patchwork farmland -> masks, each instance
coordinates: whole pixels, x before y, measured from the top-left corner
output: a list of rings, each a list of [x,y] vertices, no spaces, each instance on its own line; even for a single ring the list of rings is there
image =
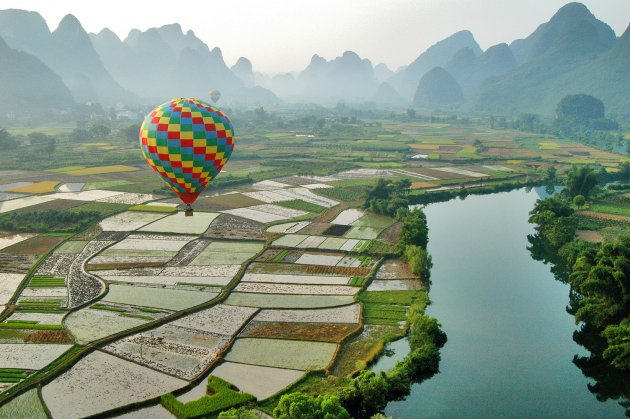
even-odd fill
[[[0,320],[0,351],[5,354],[0,369],[23,371],[2,385],[5,398],[18,395],[0,409],[1,414],[28,407],[36,415],[46,407],[54,417],[107,414],[136,409],[137,403],[145,402],[138,414],[164,415],[209,397],[197,389],[221,379],[238,389],[234,400],[265,401],[314,371],[331,372],[345,344],[361,337],[364,317],[360,295],[380,272],[383,255],[369,253],[370,245],[388,246],[377,238],[395,222],[391,219],[372,215],[355,208],[339,209],[339,201],[318,194],[335,187],[323,180],[311,184],[305,177],[303,186],[276,180],[256,182],[240,192],[202,198],[194,217],[184,217],[168,200],[157,196],[86,188],[87,183],[65,183],[48,195],[37,195],[44,201],[24,203],[36,206],[48,202],[82,201],[89,205],[125,204],[80,234],[63,236],[26,272],[0,274],[0,293],[5,309]],[[40,236],[33,234],[14,234],[0,239],[5,250]],[[404,319],[381,326],[404,332]],[[423,293],[421,282],[407,275],[398,279],[417,283],[411,288]],[[41,398],[33,398],[31,387],[41,385]],[[85,173],[85,169],[69,170],[73,176]],[[108,389],[106,398],[95,389]]]

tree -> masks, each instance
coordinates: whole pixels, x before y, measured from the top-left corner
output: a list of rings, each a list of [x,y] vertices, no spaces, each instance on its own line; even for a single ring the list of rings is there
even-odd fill
[[[573,199],[573,203],[579,208],[585,205],[586,201],[585,197],[582,195],[576,195]]]
[[[57,144],[57,140],[54,138],[49,138],[46,145],[46,152],[49,154],[53,154],[56,149]]]
[[[569,203],[559,197],[552,197],[536,201],[534,208],[530,213],[529,222],[536,224],[536,229],[541,236],[550,243],[553,247],[558,248],[573,240],[577,226],[577,222],[573,216],[574,211],[569,204]]]
[[[432,265],[432,259],[428,252],[419,246],[411,245],[406,245],[404,252],[404,257],[408,264],[412,272],[416,275],[420,276],[421,280],[428,284],[429,282]]]
[[[100,124],[96,124],[89,129],[89,132],[90,138],[95,139],[101,139],[105,138],[109,136],[111,132],[110,128],[104,125]]]
[[[130,141],[138,141],[139,135],[139,130],[137,125],[130,125],[120,130],[124,138]]]
[[[557,169],[552,165],[547,168],[547,169],[544,181],[545,181],[546,184],[553,185],[557,182]]]
[[[16,141],[12,139],[10,133],[4,128],[0,128],[0,147],[3,149],[11,149],[16,147],[17,145]]]
[[[402,224],[400,244],[404,246],[411,245],[419,246],[423,249],[426,249],[428,242],[428,226],[425,213],[419,208],[414,208],[405,215],[402,220]]]
[[[578,195],[583,195],[584,197],[588,197],[593,188],[598,184],[598,177],[592,167],[588,165],[579,167],[574,165],[568,171],[564,183],[566,187],[565,190],[569,197],[574,197]]]
[[[557,107],[556,112],[557,118],[561,120],[575,120],[579,121],[597,119],[604,119],[605,111],[604,105],[602,101],[592,96],[584,94],[576,94],[574,95],[568,95],[561,99]]]
[[[347,410],[341,405],[339,397],[335,395],[321,395],[316,398],[301,392],[296,392],[283,395],[273,413],[277,419],[292,419],[296,418],[317,419],[350,419],[351,417]]]
[[[238,408],[240,409],[232,408],[229,410],[219,413],[218,419],[259,419],[259,416],[252,410],[244,407]]]

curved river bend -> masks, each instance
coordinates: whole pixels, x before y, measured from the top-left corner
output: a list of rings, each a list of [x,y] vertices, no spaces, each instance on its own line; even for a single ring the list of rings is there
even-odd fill
[[[385,413],[396,418],[435,417],[622,417],[624,410],[615,401],[599,402],[586,386],[591,382],[572,362],[573,356],[588,354],[571,339],[575,327],[572,316],[565,311],[569,298],[569,286],[555,280],[549,266],[532,259],[527,248],[527,235],[533,233],[533,226],[527,222],[528,214],[539,196],[535,190],[522,190],[483,196],[470,196],[465,199],[429,205],[425,210],[429,226],[429,250],[433,258],[431,297],[433,302],[427,313],[441,321],[449,341],[441,351],[440,373],[420,385],[414,385],[407,400],[389,403]],[[393,365],[393,358],[383,358],[375,367],[381,369]],[[398,358],[404,350],[405,341],[393,343]]]

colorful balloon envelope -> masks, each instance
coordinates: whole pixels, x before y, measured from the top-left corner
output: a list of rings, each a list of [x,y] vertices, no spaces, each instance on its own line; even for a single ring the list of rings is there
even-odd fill
[[[157,107],[148,114],[142,124],[139,135],[142,152],[147,163],[162,176],[163,180],[180,198],[189,207],[206,187],[220,172],[228,160],[234,148],[234,130],[230,119],[218,109],[195,98],[176,98]]]

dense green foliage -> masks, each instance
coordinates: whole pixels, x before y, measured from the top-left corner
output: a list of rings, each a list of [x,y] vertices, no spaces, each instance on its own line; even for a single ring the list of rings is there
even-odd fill
[[[253,410],[242,407],[238,409],[232,408],[226,411],[219,413],[218,419],[259,419],[259,417]]]
[[[581,195],[587,198],[592,191],[598,184],[598,176],[590,165],[584,166],[572,166],[567,172],[564,183],[566,187],[565,192],[572,198]]]
[[[197,418],[208,417],[219,412],[233,407],[237,407],[251,401],[255,400],[254,396],[246,393],[239,392],[231,388],[230,384],[219,378],[214,376],[209,376],[207,388],[208,394],[196,400],[186,403],[181,402],[171,393],[161,396],[161,404],[178,418]]]
[[[347,419],[351,418],[350,414],[341,404],[338,397],[334,395],[321,395],[316,398],[300,392],[294,392],[282,396],[277,406],[273,412],[275,418],[280,419],[292,419],[296,418],[313,419]]]
[[[367,194],[366,200],[363,207],[377,214],[386,215],[393,217],[397,215],[399,211],[406,211],[409,204],[408,194],[411,183],[408,179],[404,179],[395,181],[387,180],[380,178],[377,183]]]
[[[592,96],[584,94],[576,94],[563,97],[559,103],[556,110],[556,116],[560,119],[584,120],[604,118],[605,113],[604,104],[602,101]]]
[[[425,213],[419,208],[415,208],[410,211],[399,211],[399,218],[402,222],[402,226],[400,244],[404,246],[414,245],[426,249],[428,242],[428,226]]]
[[[405,249],[403,255],[413,273],[419,276],[423,282],[428,283],[430,276],[430,271],[433,265],[431,255],[426,250],[421,247],[413,245],[408,245]]]
[[[530,213],[529,223],[535,223],[537,232],[555,248],[559,248],[574,239],[577,223],[573,215],[574,211],[568,202],[559,197],[552,197],[537,201],[534,208]]]
[[[48,210],[37,212],[12,212],[0,215],[0,229],[9,231],[30,232],[75,232],[83,229],[95,222],[100,218],[100,214],[95,211],[80,211],[74,212],[68,211]]]
[[[619,369],[630,370],[630,238],[625,238],[618,242],[605,242],[596,250],[590,248],[583,251],[576,260],[569,279],[572,289],[582,297],[576,303],[574,312],[576,323],[582,322],[602,331],[608,342],[608,347],[604,352],[604,357]]]

